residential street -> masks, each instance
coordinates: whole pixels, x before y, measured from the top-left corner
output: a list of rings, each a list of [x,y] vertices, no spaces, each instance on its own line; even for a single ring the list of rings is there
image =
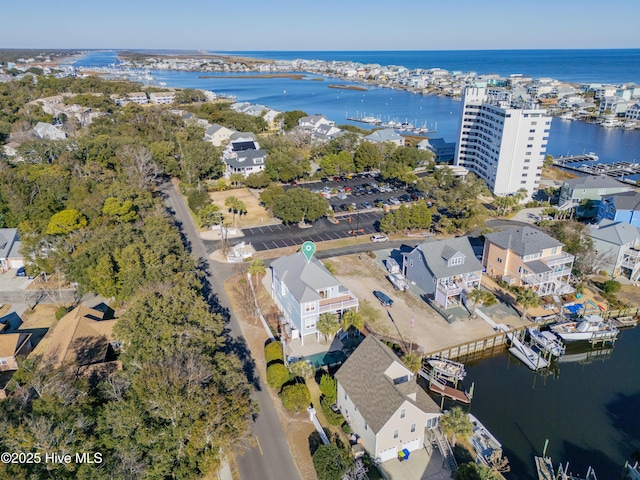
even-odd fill
[[[250,380],[256,386],[254,398],[259,410],[254,422],[252,432],[257,443],[243,455],[236,457],[240,477],[245,480],[262,479],[299,479],[300,475],[293,461],[286,438],[270,398],[260,378],[254,371],[253,361],[236,318],[229,308],[230,304],[223,287],[224,280],[232,274],[231,268],[227,265],[212,262],[207,259],[207,252],[198,234],[189,212],[180,194],[171,183],[167,182],[160,186],[160,190],[165,196],[165,203],[174,214],[193,256],[197,259],[209,282],[211,303],[214,310],[219,311],[227,316],[228,340],[229,349],[238,355],[244,364]]]

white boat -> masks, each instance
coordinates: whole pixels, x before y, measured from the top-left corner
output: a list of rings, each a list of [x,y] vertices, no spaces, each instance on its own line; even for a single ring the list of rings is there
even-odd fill
[[[549,362],[523,342],[513,334],[507,334],[512,346],[509,348],[509,352],[517,358],[533,371],[545,368],[549,365]]]
[[[436,375],[450,380],[454,382],[463,380],[466,375],[464,364],[445,358],[438,358],[434,357],[426,359],[427,364],[431,367]]]
[[[617,337],[618,329],[598,315],[589,315],[583,317],[582,321],[575,321],[558,324],[551,327],[551,331],[560,337],[565,342],[581,341],[600,340],[613,340]]]
[[[494,461],[502,459],[502,445],[476,417],[469,412],[468,416],[473,426],[472,433],[469,439],[475,451],[477,460],[491,468],[493,465]]]
[[[559,357],[564,354],[566,348],[558,338],[556,335],[548,331],[541,331],[531,327],[527,329],[532,342],[541,349],[550,353],[555,357]]]

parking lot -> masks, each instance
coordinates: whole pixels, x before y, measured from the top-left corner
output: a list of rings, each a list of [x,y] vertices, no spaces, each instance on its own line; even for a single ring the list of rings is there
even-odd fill
[[[335,216],[338,224],[334,224],[325,218],[319,219],[309,228],[300,228],[295,224],[291,225],[277,224],[244,229],[242,241],[250,242],[256,251],[262,251],[301,245],[306,241],[320,242],[360,236],[370,236],[377,232],[376,225],[383,214],[379,211],[356,211]]]

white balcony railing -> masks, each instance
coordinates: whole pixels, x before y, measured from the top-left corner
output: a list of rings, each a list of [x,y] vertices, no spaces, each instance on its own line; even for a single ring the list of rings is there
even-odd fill
[[[574,256],[566,252],[561,252],[560,254],[547,257],[540,259],[541,260],[550,267],[558,266],[563,265],[570,263],[572,264],[575,258]]]
[[[352,298],[352,299],[333,302],[321,304],[319,307],[319,312],[322,313],[331,312],[335,312],[358,306],[358,298]]]

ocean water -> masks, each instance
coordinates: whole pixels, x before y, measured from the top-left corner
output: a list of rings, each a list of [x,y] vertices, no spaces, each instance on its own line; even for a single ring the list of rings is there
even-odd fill
[[[537,376],[505,355],[481,361],[469,367],[468,380],[476,383],[475,397],[470,410],[502,441],[513,470],[505,476],[511,480],[531,480],[535,478],[533,455],[541,452],[545,438],[550,440],[549,453],[555,461],[570,462],[572,472],[583,475],[589,465],[595,467],[599,480],[618,480],[624,462],[634,450],[640,449],[640,361],[636,347],[640,341],[640,329],[626,330],[605,361],[562,363],[557,370],[558,378]],[[237,96],[238,100],[263,104],[281,111],[300,109],[310,114],[321,113],[340,124],[348,117],[376,116],[384,120],[407,121],[437,129],[435,136],[456,142],[460,102],[444,97],[424,96],[399,90],[369,86],[367,92],[327,88],[329,84],[349,85],[353,83],[331,78],[317,79],[318,75],[310,75],[301,81],[284,78],[247,78],[241,74],[221,75],[174,71],[152,71],[156,81],[171,87],[205,89]],[[443,67],[448,69],[502,74],[519,73],[536,77],[550,77],[575,82],[619,83],[640,80],[640,50],[576,50],[568,51],[438,52],[232,52],[238,54],[277,59],[306,58],[348,60],[370,63],[403,65],[409,68]],[[553,119],[547,151],[555,155],[578,154],[595,151],[603,162],[622,161],[640,162],[640,132],[601,128],[597,125]],[[116,62],[116,52],[96,52],[80,60],[76,65],[103,66]]]
[[[367,64],[396,65],[414,69],[442,68],[452,71],[474,72],[487,74],[494,73],[504,76],[512,74],[521,74],[538,78],[547,77],[569,82],[584,83],[607,83],[620,84],[630,82],[640,83],[640,49],[606,49],[600,50],[478,50],[444,51],[294,51],[290,52],[276,51],[263,52],[251,51],[225,52],[234,55],[280,60],[309,59],[325,60],[350,61]]]

